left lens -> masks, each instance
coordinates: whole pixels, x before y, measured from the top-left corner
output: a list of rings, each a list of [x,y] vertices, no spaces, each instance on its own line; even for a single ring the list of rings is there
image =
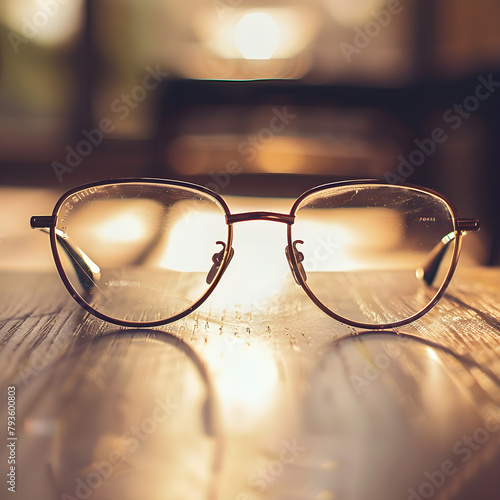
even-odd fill
[[[157,183],[129,182],[94,186],[72,193],[60,205],[56,230],[57,252],[63,270],[71,286],[80,298],[92,308],[112,320],[120,322],[144,323],[167,320],[182,314],[198,302],[206,293],[222,268],[214,265],[214,255],[222,261],[229,243],[229,235],[224,208],[215,197],[191,187]]]
[[[376,184],[354,184],[327,188],[313,192],[300,201],[295,208],[295,222],[291,228],[291,244],[303,254],[304,260],[296,265],[303,267],[306,291],[318,305],[350,323],[368,327],[374,327],[409,321],[432,305],[451,276],[453,264],[458,256],[458,236],[455,230],[453,213],[447,202],[437,195],[417,188]]]

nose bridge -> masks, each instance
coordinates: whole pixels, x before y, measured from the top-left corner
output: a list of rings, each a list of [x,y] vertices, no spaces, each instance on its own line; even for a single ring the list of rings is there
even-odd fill
[[[247,212],[236,214],[230,214],[226,216],[227,223],[232,224],[238,222],[250,221],[259,220],[266,220],[276,222],[284,223],[290,225],[294,223],[295,216],[289,214],[285,214],[274,212],[259,211],[257,212]]]

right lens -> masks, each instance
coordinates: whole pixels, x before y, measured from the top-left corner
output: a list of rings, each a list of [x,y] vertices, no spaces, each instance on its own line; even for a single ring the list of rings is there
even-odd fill
[[[292,227],[290,247],[296,247],[295,256],[304,260],[296,265],[305,279],[305,290],[324,309],[360,326],[375,327],[408,321],[431,305],[451,276],[453,260],[458,251],[453,212],[445,200],[435,194],[416,188],[378,184],[352,184],[327,188],[313,192],[300,201],[295,208],[295,222]]]
[[[57,254],[70,284],[84,302],[97,311],[118,322],[147,323],[167,320],[183,313],[202,299],[223,267],[215,265],[225,257],[229,243],[229,231],[225,218],[225,209],[215,197],[191,187],[151,182],[126,182],[88,187],[73,193],[60,203],[56,228]]]

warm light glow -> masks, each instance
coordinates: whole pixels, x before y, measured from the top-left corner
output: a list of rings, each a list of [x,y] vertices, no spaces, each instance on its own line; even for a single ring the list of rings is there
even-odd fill
[[[125,243],[141,241],[146,237],[146,230],[143,218],[130,209],[118,214],[116,214],[100,223],[97,232],[98,236],[104,241],[116,243]]]
[[[3,19],[7,26],[28,41],[47,46],[55,46],[63,44],[76,34],[82,22],[82,14],[83,0],[43,2],[36,0],[3,0],[0,9]]]
[[[24,419],[24,430],[27,434],[31,436],[44,437],[50,437],[55,435],[59,428],[59,422],[55,419],[35,417],[29,417]]]
[[[266,145],[266,147],[258,151],[256,161],[260,168],[267,172],[276,173],[302,173],[306,167],[306,162],[305,158],[308,152],[304,147],[300,140],[294,137],[274,137],[272,142]]]
[[[275,19],[267,13],[251,13],[242,17],[235,27],[234,42],[236,47],[245,59],[270,59],[279,47],[280,43],[280,28]]]
[[[335,21],[340,24],[346,26],[355,26],[368,21],[373,18],[375,12],[381,9],[387,2],[387,0],[359,0],[355,1],[337,0],[326,0],[325,5],[330,12]]]
[[[243,311],[266,312],[273,298],[283,292],[283,288],[291,276],[284,252],[286,244],[286,229],[284,225],[265,221],[251,221],[235,225],[235,232],[233,246],[235,254],[219,285],[210,298],[210,306],[223,310],[228,307],[236,307]]]
[[[191,209],[177,219],[168,233],[168,239],[166,251],[159,259],[158,265],[163,268],[183,272],[201,272],[208,273],[212,264],[212,256],[222,250],[222,246],[215,243],[220,239],[221,218],[225,224],[222,212],[213,212]],[[210,242],[210,245],[205,244],[200,247],[200,242]]]
[[[430,347],[426,347],[426,352],[429,358],[430,359],[435,362],[439,363],[440,361],[440,359],[435,349]]]
[[[306,49],[312,41],[318,30],[320,21],[318,13],[312,6],[306,5],[284,8],[263,8],[257,12],[246,9],[232,9],[221,18],[217,14],[214,9],[200,9],[193,19],[193,28],[202,43],[221,58],[228,59],[272,60],[294,58]]]
[[[236,225],[233,246],[235,254],[220,283],[209,299],[211,308],[223,310],[228,307],[238,306],[244,310],[258,309],[260,304],[264,304],[274,294],[279,292],[290,273],[284,254],[284,248],[286,244],[285,233],[275,224],[263,221],[254,221]],[[216,244],[221,215],[217,213],[205,213],[200,211],[181,218],[175,223],[170,232],[169,239],[172,243],[167,245],[166,251],[159,259],[158,265],[166,269],[184,272],[202,272],[208,274],[212,263],[212,255],[222,250],[222,246]],[[200,246],[199,241],[209,242],[213,244]],[[183,241],[183,245],[176,245],[174,241]]]
[[[229,307],[237,307],[243,310],[258,310],[266,304],[272,296],[281,292],[286,280],[291,277],[284,251],[286,244],[286,225],[262,221],[251,221],[235,224],[233,246],[235,254],[222,279],[210,297],[209,304],[211,309],[223,310]],[[211,267],[213,254],[222,250],[222,245],[215,243],[219,240],[225,240],[221,235],[221,231],[226,228],[224,218],[220,212],[215,211],[187,209],[179,204],[179,217],[175,219],[170,230],[164,253],[158,259],[158,265],[165,269],[184,272],[200,272],[208,274]],[[265,199],[257,199],[248,205],[240,199],[229,197],[233,202],[231,208],[233,213],[262,209],[266,210]],[[271,207],[271,211],[289,211],[291,201],[286,200],[282,209]],[[180,240],[183,245],[176,245]]]
[[[157,237],[161,229],[158,224],[162,216],[162,205],[151,199],[123,199],[107,199],[95,200],[91,203],[78,202],[73,208],[70,216],[66,223],[67,227],[65,231],[72,246],[78,248],[82,259],[91,267],[87,259],[91,259],[102,269],[111,267],[116,268],[130,264],[130,258],[137,257],[146,250],[146,246],[153,238]]]
[[[305,253],[304,268],[309,271],[351,271],[371,268],[375,262],[381,262],[381,253],[391,260],[391,265],[396,265],[393,247],[397,245],[401,239],[401,216],[393,211],[383,208],[373,208],[368,211],[362,208],[343,208],[340,214],[338,209],[330,209],[314,210],[310,213],[299,213],[296,223],[295,239],[302,239],[305,243],[297,248]],[[401,266],[407,266],[407,257],[404,253],[401,257]]]
[[[231,431],[242,432],[255,429],[259,422],[266,422],[270,414],[275,414],[276,408],[280,403],[279,376],[276,360],[273,352],[269,350],[267,345],[254,341],[250,347],[246,342],[233,339],[223,339],[219,337],[224,343],[209,342],[206,351],[206,355],[209,359],[213,380],[217,390],[224,428]]]

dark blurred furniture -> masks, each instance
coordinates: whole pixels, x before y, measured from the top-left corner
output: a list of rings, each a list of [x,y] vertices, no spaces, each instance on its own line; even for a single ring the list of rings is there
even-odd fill
[[[163,97],[159,103],[155,159],[150,172],[153,176],[189,179],[202,184],[216,184],[224,192],[243,194],[266,194],[272,196],[296,196],[306,188],[328,180],[347,178],[382,178],[394,182],[409,182],[435,188],[453,200],[460,213],[472,213],[482,221],[483,230],[492,246],[486,261],[491,264],[500,263],[499,247],[500,205],[497,193],[500,189],[500,146],[497,138],[500,133],[500,93],[491,88],[487,99],[479,102],[477,109],[469,114],[463,106],[464,100],[473,95],[481,81],[476,74],[458,81],[430,80],[396,88],[327,85],[319,86],[306,85],[299,82],[266,81],[256,82],[228,82],[169,80],[164,85]],[[244,143],[246,147],[251,136],[258,142],[253,151],[271,149],[275,139],[287,138],[291,153],[283,148],[273,156],[275,167],[262,170],[254,156],[251,163],[244,157],[249,148],[238,148]],[[295,116],[289,125],[265,142],[258,143],[259,130],[267,125],[274,112],[284,109]],[[300,166],[286,170],[286,154],[300,155]],[[231,176],[231,182],[227,182],[226,165],[232,161],[238,163],[238,175]],[[488,81],[500,82],[500,73],[485,72],[478,76]],[[307,150],[310,140],[323,141],[323,156],[312,148]],[[172,158],[184,154],[187,165],[176,165]],[[202,164],[190,170],[189,161]],[[440,142],[431,139],[439,128],[442,132],[435,136]],[[191,139],[180,144],[187,137]]]

